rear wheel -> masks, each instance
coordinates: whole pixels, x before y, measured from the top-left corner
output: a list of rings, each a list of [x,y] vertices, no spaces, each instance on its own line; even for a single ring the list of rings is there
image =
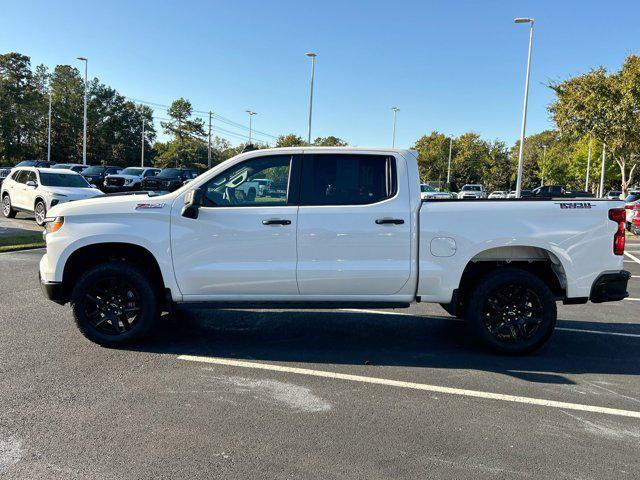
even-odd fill
[[[150,280],[136,267],[117,261],[113,261],[95,266],[84,273],[76,283],[71,296],[71,304],[76,325],[85,337],[94,342],[106,346],[118,346],[131,343],[144,337],[153,327],[159,314],[157,295]]]
[[[34,211],[35,219],[36,223],[40,226],[42,226],[45,224],[46,212],[46,206],[44,202],[45,201],[39,200],[35,203]]]
[[[15,218],[17,211],[12,208],[11,202],[9,194],[5,194],[2,199],[2,211],[3,215],[7,218]]]
[[[481,278],[470,295],[466,310],[466,319],[475,336],[486,346],[497,352],[516,355],[530,353],[542,347],[549,339],[555,327],[557,314],[555,298],[547,285],[534,275],[523,270],[512,268],[503,268],[490,273]]]

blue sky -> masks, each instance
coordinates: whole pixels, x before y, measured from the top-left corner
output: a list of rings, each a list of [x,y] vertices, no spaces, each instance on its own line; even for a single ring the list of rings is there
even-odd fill
[[[527,134],[550,127],[546,108],[553,96],[544,83],[578,74],[600,65],[617,70],[629,53],[640,53],[640,2],[636,1],[422,1],[185,1],[181,2],[123,1],[100,2],[34,1],[10,2],[3,2],[0,20],[0,52],[17,51],[31,56],[33,64],[43,63],[51,67],[63,63],[78,65],[75,56],[89,56],[89,73],[129,97],[165,104],[180,96],[190,99],[197,110],[210,110],[244,125],[247,107],[257,111],[253,127],[275,135],[292,132],[306,137],[310,69],[306,51],[317,51],[313,136],[337,135],[356,145],[388,146],[391,140],[392,106],[398,104],[397,146],[409,148],[420,135],[436,130],[452,135],[474,130],[489,139],[499,138],[512,143],[519,135],[529,27],[512,23],[516,15],[536,18]],[[226,129],[247,133],[227,125]]]

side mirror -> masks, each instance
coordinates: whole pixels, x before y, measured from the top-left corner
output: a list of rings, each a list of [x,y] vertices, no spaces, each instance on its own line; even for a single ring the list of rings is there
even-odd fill
[[[203,205],[204,197],[204,192],[201,188],[189,190],[185,196],[184,205],[181,213],[184,217],[193,219],[197,219],[199,214],[199,208]]]
[[[35,181],[31,180],[30,180],[26,182],[26,186],[32,187],[35,188],[37,187],[37,183]]]

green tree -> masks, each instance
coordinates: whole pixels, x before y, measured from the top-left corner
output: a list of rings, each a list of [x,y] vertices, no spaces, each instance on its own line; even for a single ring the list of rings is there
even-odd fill
[[[346,146],[349,144],[340,138],[333,136],[328,136],[326,137],[318,137],[314,140],[313,145],[316,146],[322,146],[341,147]]]
[[[291,147],[306,146],[309,144],[299,136],[292,133],[285,135],[281,135],[277,138],[275,147],[279,148],[286,147]]]
[[[576,139],[586,136],[605,143],[610,155],[615,161],[619,169],[619,179],[622,190],[626,191],[633,181],[640,152],[640,70],[640,57],[631,54],[618,72],[610,73],[602,67],[564,81],[549,84],[556,94],[556,99],[549,108],[552,117],[561,132]]]
[[[156,159],[157,165],[164,168],[170,165],[175,166],[187,166],[199,168],[206,168],[207,162],[207,144],[204,140],[204,122],[199,118],[192,119],[193,109],[191,103],[183,98],[173,101],[168,111],[171,120],[160,123],[166,133],[171,135],[175,138],[159,149]]]

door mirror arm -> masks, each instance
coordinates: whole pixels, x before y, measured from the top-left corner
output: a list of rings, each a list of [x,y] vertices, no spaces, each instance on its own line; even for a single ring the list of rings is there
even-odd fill
[[[185,196],[184,203],[181,213],[184,217],[193,219],[197,219],[199,214],[199,208],[203,205],[204,201],[204,189],[202,188],[191,189]]]

